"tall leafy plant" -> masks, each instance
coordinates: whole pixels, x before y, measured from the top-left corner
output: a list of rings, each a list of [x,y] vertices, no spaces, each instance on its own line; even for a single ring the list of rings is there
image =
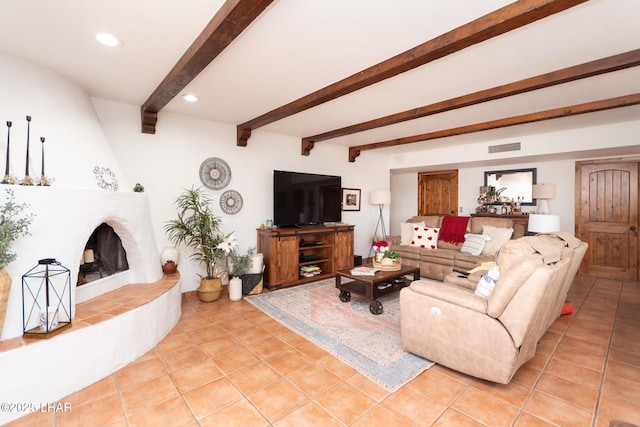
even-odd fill
[[[226,255],[225,251],[218,246],[226,239],[224,235],[220,232],[221,218],[216,215],[210,206],[213,200],[202,188],[191,188],[184,190],[175,201],[178,218],[168,221],[164,227],[170,241],[176,245],[184,244],[193,250],[192,259],[205,265],[207,279],[215,277],[215,261],[224,259]]]
[[[9,264],[16,259],[17,255],[11,249],[14,241],[21,237],[29,234],[28,228],[32,222],[34,215],[24,213],[29,205],[25,203],[20,204],[15,201],[13,190],[7,188],[6,193],[6,203],[0,207],[0,269],[4,269]]]

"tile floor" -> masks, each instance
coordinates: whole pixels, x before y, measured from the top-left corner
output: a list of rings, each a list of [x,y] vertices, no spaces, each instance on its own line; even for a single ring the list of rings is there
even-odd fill
[[[520,369],[509,385],[497,385],[463,375],[436,365],[396,392],[391,394],[324,351],[273,320],[245,301],[232,302],[225,296],[215,303],[200,303],[193,294],[184,297],[182,319],[166,338],[144,356],[110,376],[61,400],[72,405],[72,411],[64,413],[36,413],[12,422],[9,426],[244,426],[567,426],[607,426],[614,418],[640,425],[640,283],[578,276],[568,295],[576,308],[573,314],[559,318],[542,339],[535,357]]]

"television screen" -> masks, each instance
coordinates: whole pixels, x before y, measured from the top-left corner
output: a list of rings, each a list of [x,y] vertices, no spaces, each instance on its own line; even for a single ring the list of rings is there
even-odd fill
[[[299,226],[321,224],[327,222],[336,222],[341,221],[341,176],[336,176],[274,170],[274,226]]]

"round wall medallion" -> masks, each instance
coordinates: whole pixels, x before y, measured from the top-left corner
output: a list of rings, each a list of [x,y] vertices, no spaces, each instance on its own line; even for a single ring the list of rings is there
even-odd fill
[[[241,210],[243,204],[243,200],[241,194],[234,190],[226,190],[222,195],[220,199],[220,206],[223,212],[227,214],[235,214]]]
[[[231,177],[231,171],[229,166],[223,159],[212,157],[205,160],[200,166],[199,175],[202,182],[205,186],[211,189],[218,190],[224,188],[229,184]]]
[[[119,185],[114,173],[108,168],[104,167],[95,166],[93,171],[97,181],[97,185],[101,188],[110,191],[118,191]]]

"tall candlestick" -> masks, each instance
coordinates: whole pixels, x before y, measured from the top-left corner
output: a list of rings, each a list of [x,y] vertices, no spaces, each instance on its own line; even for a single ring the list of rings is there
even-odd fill
[[[24,179],[19,183],[22,185],[33,185],[33,180],[29,175],[29,156],[30,130],[30,126],[31,116],[26,116],[26,119],[28,123],[27,132],[27,143],[26,156],[25,175]]]
[[[26,116],[26,119],[28,123],[27,134],[27,141],[26,156],[25,177],[29,177],[29,148],[30,130],[30,126],[31,116]]]
[[[12,121],[7,121],[6,124],[8,129],[7,134],[6,160],[5,176],[5,180],[9,175],[10,153],[10,130],[12,125]]]
[[[40,140],[42,144],[42,158],[41,175],[44,179],[45,175],[45,164],[44,147],[45,137],[40,137]]]

